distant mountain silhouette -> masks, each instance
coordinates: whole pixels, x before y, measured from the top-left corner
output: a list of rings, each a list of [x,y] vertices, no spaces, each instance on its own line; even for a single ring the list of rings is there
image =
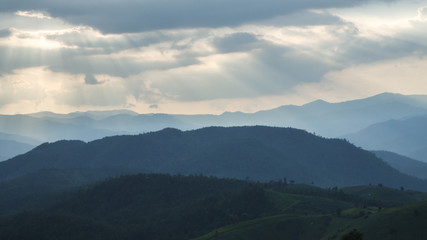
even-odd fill
[[[17,155],[28,151],[35,147],[35,146],[11,140],[4,140],[0,139],[0,161],[3,161],[16,156]]]
[[[49,141],[56,141],[62,139],[79,139],[87,141],[107,136],[119,134],[110,130],[96,128],[94,125],[85,124],[92,119],[85,117],[81,117],[70,119],[61,119],[63,120],[44,118],[38,118],[25,115],[0,115],[0,132],[8,134],[18,135],[28,137],[40,142]]]
[[[78,112],[74,112],[66,114],[61,114],[45,111],[46,112],[41,112],[29,114],[27,115],[33,117],[40,118],[61,119],[71,119],[81,117],[86,117],[91,118],[97,120],[106,118],[111,116],[120,115],[127,115],[134,116],[138,115],[138,113],[128,110],[107,110],[105,111],[96,111]]]
[[[161,131],[132,136],[121,136],[109,137],[87,143],[80,141],[63,141],[42,144],[28,153],[16,157],[10,160],[0,163],[0,180],[7,180],[46,168],[62,169],[103,168],[112,168],[129,169],[146,173],[199,174],[242,179],[248,178],[257,181],[267,181],[281,179],[285,177],[300,183],[313,183],[319,186],[345,186],[380,183],[392,187],[404,186],[409,189],[427,189],[425,182],[400,173],[379,159],[372,153],[362,150],[343,140],[322,138],[301,130],[289,128],[281,128],[257,126],[253,127],[211,127],[185,132],[169,128]]]
[[[4,140],[13,141],[30,145],[35,146],[36,146],[42,143],[41,141],[31,138],[19,135],[13,134],[9,134],[1,132],[0,133],[0,140]]]
[[[426,162],[427,157],[427,147],[423,147],[409,154],[409,156],[415,159],[425,160],[423,161]]]
[[[351,142],[366,149],[373,150],[385,150],[395,152],[407,156],[414,157],[418,160],[427,162],[427,151],[425,151],[427,140],[427,116],[419,116],[401,120],[390,120],[372,125],[367,128],[355,133],[344,136]]]
[[[90,141],[107,136],[123,134],[136,134],[159,130],[169,127],[185,130],[190,130],[212,126],[246,126],[259,125],[300,128],[327,137],[337,137],[356,132],[376,123],[394,119],[400,119],[427,114],[427,95],[405,95],[385,93],[368,98],[337,103],[329,103],[322,100],[318,100],[301,106],[288,105],[269,110],[260,111],[255,113],[227,112],[220,115],[139,114],[126,110],[77,112],[66,114],[59,114],[48,112],[43,112],[24,115],[0,115],[0,132],[25,136],[42,141],[56,141],[64,139]]]
[[[320,100],[300,106],[284,106],[276,109],[265,111],[261,111],[254,114],[257,121],[263,121],[263,125],[280,126],[289,126],[304,129],[311,132],[315,132],[321,136],[332,137],[337,137],[360,130],[372,124],[392,119],[399,119],[423,114],[427,114],[427,96],[423,95],[404,95],[388,93],[384,93],[375,96],[363,99],[336,103],[330,103]]]
[[[391,152],[387,151],[373,151],[377,157],[381,158],[382,159],[391,166],[396,169],[403,173],[423,179],[427,179],[427,163],[416,160],[408,157]]]

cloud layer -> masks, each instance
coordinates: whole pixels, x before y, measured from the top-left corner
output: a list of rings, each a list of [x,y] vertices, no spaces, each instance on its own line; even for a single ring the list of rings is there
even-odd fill
[[[352,1],[332,0],[319,1],[313,0],[289,0],[285,1],[269,0],[260,1],[254,0],[218,0],[214,1],[184,0],[165,0],[161,1],[153,0],[137,1],[133,0],[111,1],[100,0],[92,1],[86,1],[80,0],[64,2],[63,1],[47,0],[34,1],[28,0],[3,0],[2,5],[2,10],[12,12],[19,11],[31,13],[35,10],[42,10],[48,12],[50,16],[63,19],[72,24],[91,26],[105,33],[123,33],[149,31],[163,29],[200,28],[211,28],[237,26],[250,22],[259,21],[289,14],[309,9],[321,9],[337,7],[349,7],[371,1],[367,0]]]
[[[7,113],[20,109],[24,112],[45,110],[64,111],[91,109],[129,108],[141,112],[217,113],[237,110],[254,111],[290,103],[303,103],[318,98],[335,101],[367,96],[385,91],[403,91],[407,93],[427,93],[417,76],[426,76],[424,71],[427,37],[426,3],[419,1],[343,1],[337,0],[245,1],[241,0],[227,1],[166,0],[162,1],[74,1],[68,2],[49,0],[33,1],[5,0],[0,13],[0,56],[8,61],[0,63],[0,111]],[[392,69],[401,69],[402,74],[386,75]],[[399,14],[403,6],[408,10]],[[392,20],[389,11],[394,13]]]

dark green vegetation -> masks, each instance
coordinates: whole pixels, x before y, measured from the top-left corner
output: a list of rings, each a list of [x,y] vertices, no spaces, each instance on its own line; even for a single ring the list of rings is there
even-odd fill
[[[8,181],[0,182],[0,216],[17,213],[24,210],[28,210],[39,209],[55,201],[55,197],[67,190],[74,189],[101,181],[109,177],[132,172],[128,170],[112,169],[105,168],[103,169],[42,169],[36,172],[30,173],[25,175]]]
[[[175,176],[156,174],[141,174],[110,179],[92,186],[58,194],[52,194],[42,207],[17,214],[0,218],[0,239],[20,240],[33,239],[160,239],[263,239],[267,240],[288,239],[338,239],[354,228],[358,229],[366,236],[373,236],[379,239],[389,239],[390,233],[405,234],[412,230],[422,237],[426,228],[415,229],[427,220],[427,203],[419,203],[385,210],[385,206],[395,206],[404,202],[412,203],[426,196],[423,192],[397,191],[383,187],[362,187],[350,190],[334,188],[324,189],[308,185],[290,184],[283,180],[269,183],[259,183],[237,180],[198,176]],[[405,230],[399,228],[399,217],[408,222]],[[362,190],[367,189],[373,194],[377,194],[375,199],[366,196]],[[410,221],[422,221],[410,229]],[[374,232],[375,225],[381,230],[381,234]],[[386,195],[380,193],[385,188]],[[408,236],[415,236],[412,232]]]
[[[375,207],[351,208],[338,211],[334,214],[322,215],[287,215],[283,214],[256,219],[226,226],[215,230],[203,236],[197,238],[194,240],[238,240],[242,239],[249,240],[264,239],[268,240],[279,239],[308,240],[313,239],[332,240],[349,239],[353,240],[357,239],[372,240],[380,239],[384,240],[405,239],[410,240],[423,239],[427,238],[427,201],[386,209]]]
[[[55,169],[120,169],[121,173],[128,170],[133,172],[183,174],[204,174],[202,175],[261,181],[277,180],[285,177],[298,183],[314,184],[325,187],[362,185],[369,184],[381,184],[396,188],[403,186],[408,189],[427,190],[426,182],[400,173],[378,158],[372,153],[358,148],[344,140],[322,138],[301,130],[289,128],[257,127],[232,127],[228,128],[214,127],[184,132],[176,129],[166,129],[156,132],[132,136],[118,136],[106,138],[87,143],[79,141],[62,141],[42,144],[28,153],[0,163],[0,180],[12,179],[44,168]]]

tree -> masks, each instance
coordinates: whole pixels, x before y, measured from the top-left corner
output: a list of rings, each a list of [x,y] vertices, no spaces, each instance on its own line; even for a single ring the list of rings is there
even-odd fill
[[[344,234],[341,238],[341,240],[362,240],[363,238],[363,234],[357,229],[353,229],[353,230],[345,235]]]

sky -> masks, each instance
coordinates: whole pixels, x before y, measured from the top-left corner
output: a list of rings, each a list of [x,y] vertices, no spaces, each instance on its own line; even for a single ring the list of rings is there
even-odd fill
[[[159,0],[80,0],[70,1],[48,0],[2,0],[0,11],[0,114],[11,114],[47,111],[62,113],[93,110],[128,109],[141,113],[218,114],[227,111],[253,112],[290,104],[300,105],[318,99],[336,102],[367,97],[384,92],[407,94],[427,94],[427,0]]]

